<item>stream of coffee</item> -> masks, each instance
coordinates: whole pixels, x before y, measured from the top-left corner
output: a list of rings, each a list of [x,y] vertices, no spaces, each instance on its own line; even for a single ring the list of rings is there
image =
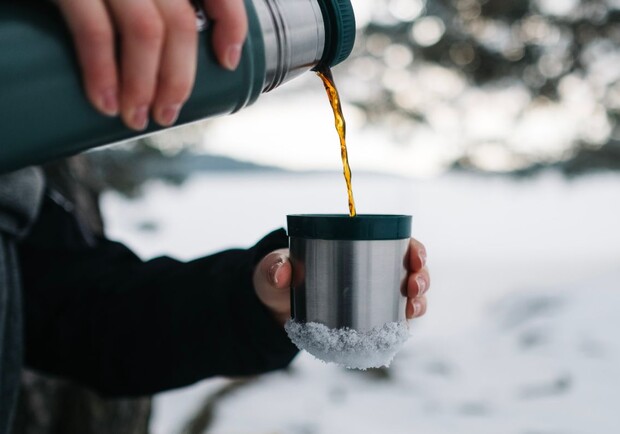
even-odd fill
[[[338,133],[340,141],[341,155],[343,166],[343,170],[347,188],[348,196],[349,213],[350,217],[356,217],[356,212],[355,203],[353,195],[351,179],[351,171],[348,160],[348,155],[346,141],[346,125],[342,110],[341,102],[338,91],[334,82],[333,76],[329,67],[325,67],[317,71],[317,74],[321,79],[326,90],[334,115],[336,129]]]

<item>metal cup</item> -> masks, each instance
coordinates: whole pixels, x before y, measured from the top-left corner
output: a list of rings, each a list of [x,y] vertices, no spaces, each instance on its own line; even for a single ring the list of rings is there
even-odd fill
[[[411,216],[399,215],[359,215],[355,217],[344,215],[289,215],[288,220],[288,229],[293,276],[291,291],[292,318],[297,321],[321,323],[328,327],[337,329],[345,327],[359,331],[369,331],[387,323],[405,320],[406,312],[405,280],[407,275],[405,260],[411,234]]]

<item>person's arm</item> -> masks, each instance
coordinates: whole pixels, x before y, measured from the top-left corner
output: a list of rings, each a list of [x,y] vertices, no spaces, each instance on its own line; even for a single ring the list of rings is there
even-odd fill
[[[285,367],[298,352],[272,314],[259,300],[252,285],[252,273],[257,263],[270,252],[287,245],[286,233],[281,230],[272,233],[249,250],[231,250],[186,263],[165,257],[143,262],[124,246],[104,239],[87,241],[72,215],[47,198],[40,221],[20,249],[25,299],[26,364],[32,368],[76,380],[107,396],[143,395],[190,384],[207,377],[218,375],[235,376],[256,374]]]

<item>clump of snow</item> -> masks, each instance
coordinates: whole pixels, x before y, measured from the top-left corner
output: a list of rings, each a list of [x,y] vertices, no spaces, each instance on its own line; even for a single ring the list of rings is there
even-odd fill
[[[333,329],[319,323],[311,322],[306,323],[293,320],[289,320],[285,326],[288,336],[297,347],[306,351],[324,362],[332,362],[351,369],[359,369],[363,370],[371,368],[387,367],[409,337],[408,323],[405,321],[388,323],[364,332],[348,328]]]

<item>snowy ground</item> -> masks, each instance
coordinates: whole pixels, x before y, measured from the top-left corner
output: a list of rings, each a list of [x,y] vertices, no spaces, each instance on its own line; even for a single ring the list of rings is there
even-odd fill
[[[266,375],[226,396],[215,406],[213,423],[206,432],[217,434],[407,434],[411,433],[540,434],[614,434],[620,432],[620,271],[620,175],[599,175],[568,182],[554,174],[524,181],[456,175],[424,181],[359,174],[353,179],[359,213],[413,213],[415,236],[427,244],[433,281],[428,316],[412,324],[413,336],[385,375],[348,371],[316,361],[306,354],[299,355],[289,372]],[[268,231],[284,224],[287,213],[347,212],[341,175],[235,173],[196,177],[178,189],[155,181],[147,186],[144,197],[132,202],[110,193],[103,198],[110,237],[124,240],[145,258],[164,253],[188,259],[227,247],[250,245]],[[161,394],[156,401],[152,427],[155,434],[178,433],[207,397],[229,383],[216,378],[182,390]]]

